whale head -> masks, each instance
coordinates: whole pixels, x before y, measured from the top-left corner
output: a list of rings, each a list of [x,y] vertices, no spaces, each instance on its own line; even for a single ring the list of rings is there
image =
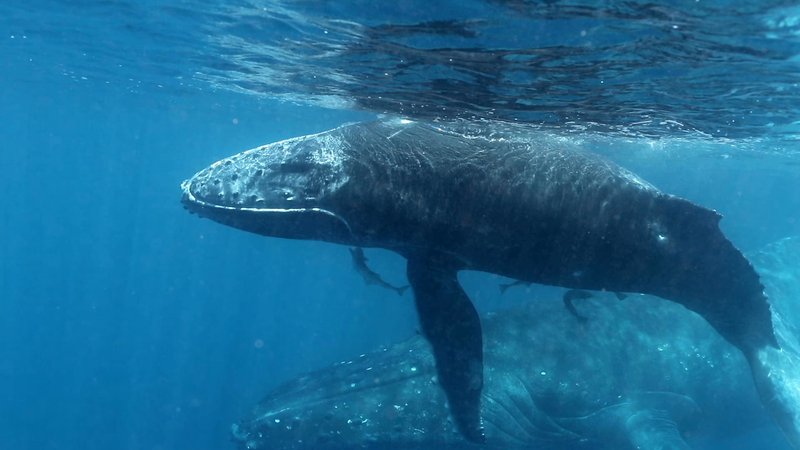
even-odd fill
[[[327,133],[300,137],[258,147],[221,160],[202,170],[181,184],[183,193],[182,202],[189,211],[223,224],[262,235],[298,239],[312,239],[351,244],[353,239],[349,222],[336,207],[336,198],[349,179],[345,169],[347,145],[336,133]]]

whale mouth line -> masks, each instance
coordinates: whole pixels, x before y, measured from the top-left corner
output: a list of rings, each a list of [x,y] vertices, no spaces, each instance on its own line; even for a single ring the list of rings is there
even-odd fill
[[[230,211],[238,211],[260,213],[320,213],[331,217],[342,223],[352,236],[352,230],[349,224],[344,218],[332,211],[322,208],[315,207],[307,208],[269,208],[247,207],[227,206],[208,202],[198,198],[191,191],[191,180],[186,180],[181,183],[181,188],[185,194],[184,203],[194,204],[205,208]]]

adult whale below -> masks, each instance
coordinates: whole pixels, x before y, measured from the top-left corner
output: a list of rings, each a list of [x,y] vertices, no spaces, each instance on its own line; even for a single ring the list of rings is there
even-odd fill
[[[719,215],[682,199],[662,193],[633,174],[597,156],[529,135],[524,137],[467,133],[458,125],[429,124],[400,120],[388,120],[345,126],[256,148],[219,161],[183,183],[183,202],[189,210],[226,225],[268,236],[329,241],[358,247],[383,247],[404,255],[423,334],[431,342],[440,384],[446,395],[455,424],[468,440],[481,441],[480,403],[483,380],[483,353],[480,319],[457,279],[457,271],[468,269],[495,273],[521,280],[580,289],[647,293],[673,300],[700,314],[724,337],[745,354],[764,402],[796,443],[796,420],[791,403],[779,396],[764,352],[776,346],[769,309],[759,278],[749,263],[718,229]]]
[[[697,315],[676,304],[647,296],[620,303],[608,295],[581,301],[576,307],[592,318],[580,323],[557,299],[540,300],[510,310],[491,313],[483,319],[486,343],[486,383],[483,390],[482,412],[486,426],[486,448],[556,450],[723,448],[785,448],[759,402],[745,359]],[[242,449],[296,450],[477,448],[461,438],[449,420],[444,398],[435,382],[435,366],[429,346],[417,335],[405,341],[284,383],[265,397],[244,420],[233,426],[233,436]],[[751,255],[771,298],[780,344],[798,349],[797,319],[800,315],[800,237],[790,237],[774,243]],[[785,388],[796,384],[800,360],[777,368],[795,375]],[[761,438],[768,442],[742,444],[744,435],[761,429]]]
[[[676,304],[651,297],[641,297],[625,305],[608,296],[580,301],[579,309],[592,319],[582,324],[556,299],[541,300],[514,309],[490,314],[482,319],[486,344],[485,363],[486,376],[481,405],[486,437],[485,448],[554,450],[579,449],[647,450],[696,448],[704,441],[718,441],[771,425],[759,401],[744,358],[697,315]],[[241,449],[301,450],[482,448],[469,445],[455,430],[449,418],[444,396],[435,381],[435,366],[430,348],[419,335],[406,341],[296,378],[271,391],[243,421],[233,426],[233,436]],[[771,450],[781,444],[779,432],[773,435]]]

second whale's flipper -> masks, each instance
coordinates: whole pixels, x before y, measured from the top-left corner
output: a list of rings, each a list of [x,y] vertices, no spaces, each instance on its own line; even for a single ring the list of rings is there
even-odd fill
[[[566,291],[563,295],[562,299],[567,310],[576,318],[581,322],[586,322],[587,318],[578,313],[572,301],[575,299],[584,299],[592,297],[594,295],[592,293],[587,291],[575,289],[571,289]]]
[[[624,423],[628,438],[632,448],[643,450],[691,450],[691,448],[683,438],[678,426],[665,414],[661,411],[651,411],[645,410],[633,414],[627,418]]]
[[[691,448],[680,433],[699,421],[702,411],[692,397],[667,391],[654,392],[632,392],[625,396],[620,396],[618,403],[613,403],[587,415],[561,419],[561,423],[582,436],[590,437],[609,444],[616,444],[608,448],[628,448],[646,450],[687,450]]]
[[[483,386],[483,355],[481,323],[477,312],[458,281],[456,267],[444,258],[427,255],[409,258],[407,268],[408,278],[414,292],[415,301],[423,334],[432,346],[439,382],[447,398],[451,415],[458,429],[470,441],[483,443],[485,439],[480,414],[481,391]]]

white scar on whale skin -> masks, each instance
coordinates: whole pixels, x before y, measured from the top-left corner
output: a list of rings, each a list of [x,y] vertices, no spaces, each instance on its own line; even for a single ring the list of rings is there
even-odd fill
[[[243,211],[261,213],[320,213],[331,217],[341,222],[346,228],[352,235],[352,230],[349,224],[344,218],[329,210],[321,208],[266,208],[240,207],[228,206],[205,202],[194,196],[191,191],[191,180],[187,180],[181,183],[181,187],[190,201],[201,206],[215,209],[233,211]]]

